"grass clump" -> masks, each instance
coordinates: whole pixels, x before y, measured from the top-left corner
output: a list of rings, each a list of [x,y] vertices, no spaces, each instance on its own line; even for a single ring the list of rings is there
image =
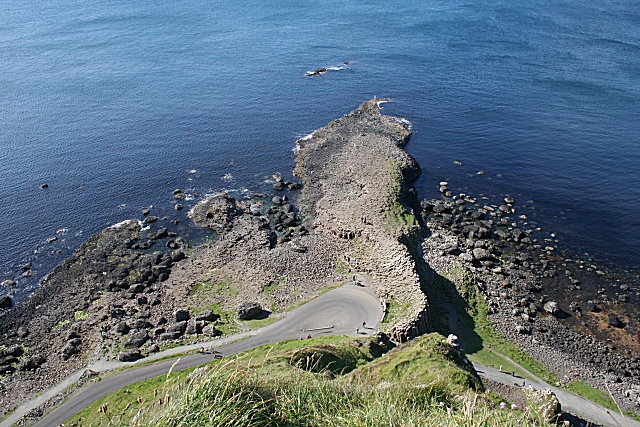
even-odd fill
[[[534,412],[502,409],[485,395],[465,386],[465,380],[458,381],[461,377],[452,374],[455,370],[467,372],[457,364],[463,363],[452,348],[444,342],[444,337],[434,334],[401,346],[374,361],[367,351],[367,340],[339,337],[294,341],[256,348],[228,361],[224,359],[188,372],[181,372],[149,380],[147,389],[129,387],[129,393],[118,392],[123,399],[117,404],[102,400],[64,424],[81,426],[96,425],[118,427],[193,427],[226,426],[284,427],[303,426],[311,427],[420,426],[543,426],[546,422]],[[310,366],[290,362],[315,358],[314,369],[299,369]],[[425,375],[427,370],[443,369],[439,381]],[[428,365],[418,373],[410,372],[424,363]],[[349,368],[351,373],[340,375]]]
[[[394,298],[391,297],[386,300],[387,306],[387,310],[383,319],[379,326],[379,330],[384,330],[391,327],[401,319],[406,318],[407,313],[411,306],[411,302],[401,302]]]
[[[89,317],[89,313],[81,310],[74,312],[74,317],[76,321],[81,321],[85,320]]]

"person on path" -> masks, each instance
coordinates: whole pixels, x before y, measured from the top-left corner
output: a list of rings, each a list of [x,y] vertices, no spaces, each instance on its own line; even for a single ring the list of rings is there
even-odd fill
[[[360,328],[356,327],[356,334],[359,334],[359,329]]]
[[[366,328],[366,322],[363,321],[363,325],[362,323],[363,328]]]

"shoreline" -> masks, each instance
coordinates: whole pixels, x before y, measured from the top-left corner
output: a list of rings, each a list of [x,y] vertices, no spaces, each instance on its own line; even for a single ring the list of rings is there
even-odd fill
[[[541,354],[553,371],[603,386],[595,377],[610,368],[626,371],[613,388],[619,398],[634,384],[640,386],[638,371],[630,360],[618,359],[614,367],[593,362],[585,370],[552,364],[579,349],[589,355],[590,345],[600,358],[612,357],[612,349],[585,341],[552,315],[544,315],[543,303],[526,313],[521,309],[514,315],[514,301],[536,293],[522,267],[529,269],[529,257],[516,263],[511,255],[501,259],[502,248],[491,231],[482,231],[490,212],[476,218],[470,210],[458,212],[460,206],[474,205],[467,200],[461,204],[445,194],[444,201],[419,201],[412,184],[421,172],[418,163],[403,149],[411,134],[406,123],[378,112],[380,100],[375,98],[312,133],[297,153],[295,174],[303,185],[275,178],[276,184],[289,189],[285,194],[276,189],[273,197],[260,194],[239,201],[224,193],[206,199],[193,207],[193,222],[219,237],[193,247],[153,215],[147,215],[140,225],[136,219],[117,228],[109,227],[88,239],[79,249],[51,272],[27,302],[1,315],[0,344],[15,351],[4,354],[8,388],[0,406],[4,414],[27,395],[47,387],[71,372],[95,360],[119,356],[125,346],[144,355],[199,335],[213,336],[237,328],[233,315],[238,302],[256,302],[264,312],[278,313],[330,285],[362,273],[369,275],[376,295],[389,303],[389,320],[380,330],[399,343],[435,329],[432,309],[436,304],[427,298],[431,275],[422,271],[424,262],[438,276],[451,270],[454,262],[464,264],[484,285],[483,292],[494,311],[488,318],[501,333],[533,354],[540,343],[550,342]],[[470,228],[458,227],[464,238],[450,231],[457,215],[468,219]],[[564,346],[552,337],[558,333],[583,346]],[[514,316],[518,317],[530,333],[513,332]],[[508,235],[521,245],[528,233],[514,235],[513,226]],[[503,286],[504,277],[510,277],[511,287]],[[563,351],[549,358],[555,346]],[[535,330],[540,324],[547,332]]]

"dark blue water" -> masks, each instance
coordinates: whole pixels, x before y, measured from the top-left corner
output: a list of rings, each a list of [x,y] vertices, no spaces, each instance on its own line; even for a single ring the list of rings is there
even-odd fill
[[[411,119],[415,133],[408,148],[425,170],[417,185],[422,197],[436,196],[438,181],[447,180],[452,188],[496,200],[508,195],[515,197],[520,211],[545,232],[555,231],[561,244],[576,251],[592,253],[621,265],[639,268],[640,233],[640,5],[633,0],[553,1],[343,1],[303,2],[276,0],[270,2],[174,1],[59,1],[5,0],[0,3],[0,219],[0,279],[20,277],[19,263],[34,261],[33,278],[19,280],[23,288],[31,286],[91,234],[119,220],[141,216],[140,209],[153,204],[154,214],[176,217],[170,192],[176,187],[201,194],[226,189],[261,191],[272,172],[291,173],[295,139],[342,115],[373,95],[392,97],[384,111]],[[348,68],[312,78],[303,77],[307,70],[339,64],[348,60]]]

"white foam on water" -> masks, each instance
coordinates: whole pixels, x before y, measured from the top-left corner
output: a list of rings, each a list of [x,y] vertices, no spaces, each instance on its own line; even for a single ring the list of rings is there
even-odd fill
[[[118,223],[112,225],[107,228],[112,229],[119,229],[125,226],[130,224],[135,221],[137,221],[140,225],[142,228],[143,224],[141,221],[137,220],[129,219],[130,220],[125,220]]]

